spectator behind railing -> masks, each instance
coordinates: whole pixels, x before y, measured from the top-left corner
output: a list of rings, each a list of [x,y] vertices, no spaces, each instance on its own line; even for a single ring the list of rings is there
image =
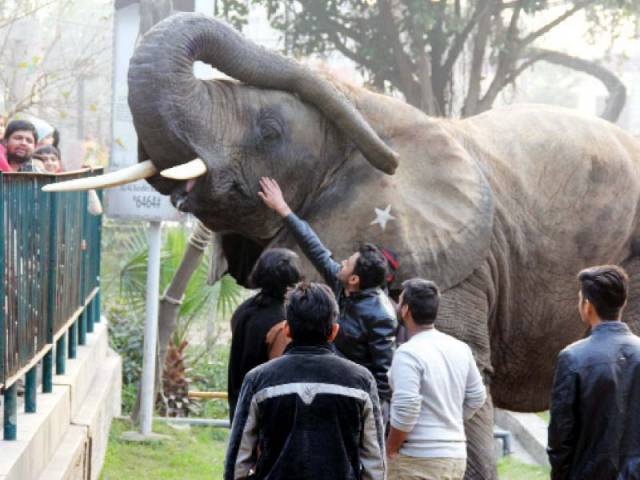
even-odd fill
[[[24,120],[13,120],[8,125],[4,134],[4,141],[6,149],[6,154],[10,172],[43,172],[44,168],[39,161],[34,162],[32,158],[35,146],[38,140],[38,134],[35,126],[31,122]]]
[[[60,154],[59,150],[51,144],[37,147],[33,155],[33,158],[41,161],[45,170],[49,173],[59,173],[63,171]]]
[[[60,136],[58,129],[54,127],[51,127],[54,129],[42,137],[38,144],[38,148],[46,146],[52,146],[58,149],[59,148]]]
[[[0,172],[10,172],[10,167],[7,160],[6,155],[6,150],[4,138],[6,123],[6,119],[4,116],[0,116]]]

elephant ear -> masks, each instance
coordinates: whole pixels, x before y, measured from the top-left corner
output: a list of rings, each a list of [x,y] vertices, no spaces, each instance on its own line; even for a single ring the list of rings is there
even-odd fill
[[[372,242],[394,252],[400,261],[392,288],[399,288],[402,281],[416,276],[433,280],[444,290],[453,287],[469,276],[487,257],[491,240],[494,206],[492,190],[478,162],[438,120],[427,119],[416,122],[392,134],[391,145],[400,153],[401,163],[394,176],[385,176],[367,167],[366,161],[356,150],[334,183],[317,202],[321,205],[334,205],[334,208],[320,208],[308,214],[307,218],[337,258],[346,258],[357,243]]]
[[[469,276],[487,257],[490,245],[493,226],[494,205],[492,190],[479,164],[454,136],[448,132],[434,119],[421,131],[417,132],[421,141],[408,142],[405,153],[401,151],[403,169],[399,169],[400,176],[397,181],[398,209],[395,215],[397,223],[396,242],[405,247],[401,259],[402,277],[418,276],[435,280],[442,290],[453,287]],[[403,260],[408,254],[411,261]]]

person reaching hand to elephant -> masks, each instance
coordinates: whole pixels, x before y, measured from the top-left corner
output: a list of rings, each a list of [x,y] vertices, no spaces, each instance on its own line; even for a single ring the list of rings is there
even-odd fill
[[[281,189],[274,179],[264,177],[259,181],[262,191],[257,193],[266,206],[283,218],[287,227],[304,253],[332,289],[337,299],[340,311],[338,322],[340,329],[334,343],[335,347],[339,354],[367,368],[375,376],[385,423],[388,419],[388,411],[391,394],[387,376],[393,356],[397,323],[395,311],[391,301],[381,288],[385,282],[387,270],[387,259],[374,244],[365,244],[340,264],[332,259],[331,254],[308,224],[295,215],[284,199]]]

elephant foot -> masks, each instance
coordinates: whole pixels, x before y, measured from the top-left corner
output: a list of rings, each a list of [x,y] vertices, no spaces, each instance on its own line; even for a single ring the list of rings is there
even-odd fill
[[[493,408],[491,397],[488,396],[487,402],[471,419],[465,422],[465,428],[467,439],[467,466],[465,474],[465,480],[498,480],[497,474],[493,433]]]

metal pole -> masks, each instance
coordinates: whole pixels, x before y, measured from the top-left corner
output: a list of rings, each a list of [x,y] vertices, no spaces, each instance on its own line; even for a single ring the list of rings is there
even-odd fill
[[[43,370],[42,375],[43,389],[43,393],[51,393],[53,390],[53,352],[51,348],[46,354],[43,359]]]
[[[57,340],[56,347],[56,374],[61,375],[65,374],[66,368],[66,356],[67,352],[66,345],[66,340],[67,334],[65,333]]]
[[[87,312],[85,308],[82,312],[78,320],[78,328],[79,326],[78,335],[78,345],[86,345],[87,322]]]
[[[68,341],[68,359],[75,359],[77,355],[77,332],[78,326],[77,326],[79,319],[73,322],[68,331],[69,338]]]
[[[146,313],[144,334],[143,367],[141,389],[140,434],[150,435],[152,428],[154,397],[155,368],[158,322],[157,324],[159,295],[160,260],[161,242],[161,221],[151,221],[149,225],[149,248],[146,293]]]
[[[25,413],[35,413],[36,411],[37,378],[37,366],[35,366],[29,370],[26,375],[25,390]]]
[[[87,333],[93,333],[94,331],[94,318],[93,309],[94,301],[92,298],[92,301],[86,306],[87,326]]]
[[[99,324],[100,320],[100,291],[98,291],[94,300],[95,305],[94,306],[93,312],[94,316],[94,322]]]
[[[4,440],[16,440],[17,432],[17,386],[15,383],[4,390],[4,419],[3,426]]]

